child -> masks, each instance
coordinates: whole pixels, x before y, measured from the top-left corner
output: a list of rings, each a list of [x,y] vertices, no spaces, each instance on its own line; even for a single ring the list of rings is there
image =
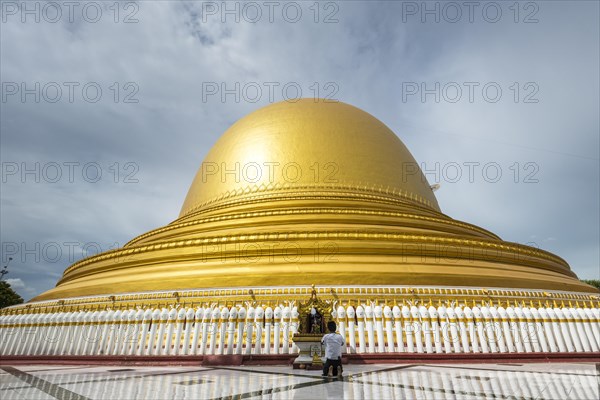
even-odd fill
[[[339,334],[335,332],[337,327],[335,321],[329,321],[327,326],[330,333],[324,335],[321,342],[325,347],[325,353],[326,361],[324,365],[322,376],[327,377],[328,375],[330,365],[333,367],[333,374],[334,376],[338,375],[338,365],[341,369],[341,354],[342,348],[345,344],[344,338]]]

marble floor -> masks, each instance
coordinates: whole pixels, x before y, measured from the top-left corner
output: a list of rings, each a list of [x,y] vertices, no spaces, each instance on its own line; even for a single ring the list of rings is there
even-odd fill
[[[600,364],[585,363],[555,364],[389,365],[346,365],[342,378],[322,378],[319,371],[294,370],[286,366],[218,367],[57,366],[40,365],[20,366],[0,365],[0,398],[4,400],[13,399],[47,399],[74,400],[99,399],[364,399],[596,399],[600,398]]]

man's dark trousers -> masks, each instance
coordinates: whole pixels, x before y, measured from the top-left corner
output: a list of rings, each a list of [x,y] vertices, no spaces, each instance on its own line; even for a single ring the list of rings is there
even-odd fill
[[[323,370],[323,376],[327,376],[329,371],[329,367],[332,366],[333,368],[333,376],[337,376],[338,374],[338,366],[342,367],[341,366],[341,359],[331,360],[333,359],[327,359],[324,365]]]

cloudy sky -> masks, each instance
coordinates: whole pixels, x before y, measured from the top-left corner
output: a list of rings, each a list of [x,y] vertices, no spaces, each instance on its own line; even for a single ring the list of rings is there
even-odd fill
[[[134,236],[175,220],[195,173],[212,144],[235,120],[268,103],[298,97],[329,97],[355,105],[376,116],[396,132],[425,170],[429,182],[442,184],[436,194],[444,214],[487,228],[509,241],[533,245],[564,257],[580,278],[599,279],[599,3],[594,1],[475,2],[468,6],[461,2],[348,1],[248,2],[147,1],[54,3],[2,1],[1,33],[1,219],[2,267],[11,258],[6,278],[26,300],[54,286],[68,265],[86,255],[121,246]]]

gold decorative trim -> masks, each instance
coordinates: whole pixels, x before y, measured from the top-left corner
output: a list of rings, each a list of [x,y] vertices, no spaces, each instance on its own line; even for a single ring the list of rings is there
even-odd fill
[[[517,253],[561,264],[565,271],[555,271],[570,276],[575,277],[565,260],[549,252],[510,242],[500,242],[482,239],[478,240],[427,235],[419,235],[399,234],[386,232],[374,233],[357,230],[309,233],[299,231],[285,232],[287,231],[250,234],[238,234],[226,236],[212,236],[199,239],[189,239],[158,242],[151,244],[120,249],[112,250],[78,261],[66,269],[58,285],[65,281],[69,273],[76,269],[92,263],[142,253],[165,249],[191,247],[205,245],[231,243],[248,243],[278,239],[285,240],[324,239],[334,239],[338,240],[351,239],[371,239],[393,241],[470,246],[474,248],[500,250]],[[493,258],[483,260],[495,260]]]
[[[235,203],[236,204],[242,204],[238,198],[242,197],[245,202],[250,201],[254,202],[258,199],[270,199],[278,196],[269,193],[290,190],[295,192],[311,190],[316,191],[321,191],[329,197],[333,195],[363,199],[398,200],[407,201],[421,207],[424,206],[432,211],[439,212],[429,201],[406,190],[396,189],[390,190],[389,186],[384,189],[382,185],[374,185],[370,186],[360,183],[328,185],[292,185],[286,184],[282,185],[278,182],[275,184],[263,185],[249,185],[243,188],[241,187],[233,192],[229,191],[220,194],[202,203],[181,212],[180,219],[181,219],[204,209],[208,205],[224,202],[220,205]],[[296,199],[301,198],[301,196],[293,196],[288,199]],[[385,194],[386,197],[378,196]],[[257,196],[256,193],[262,193]]]
[[[207,217],[186,222],[175,223],[176,221],[187,218],[181,218],[166,226],[152,230],[136,237],[125,244],[124,248],[129,247],[140,241],[157,234],[190,226],[199,225],[208,223],[269,216],[309,215],[311,214],[358,215],[381,216],[385,217],[404,218],[450,225],[468,230],[472,230],[495,239],[501,240],[498,236],[489,231],[474,225],[460,221],[455,220],[449,217],[443,218],[439,218],[431,217],[415,214],[395,212],[377,211],[362,209],[353,209],[328,207],[328,208],[295,209],[289,210],[258,211],[254,212],[236,213],[220,216]]]
[[[271,306],[296,301],[305,301],[312,296],[312,290],[310,286],[302,287],[284,287],[221,289],[203,289],[180,291],[178,299],[172,296],[173,292],[150,292],[123,294],[108,296],[96,296],[44,301],[8,307],[0,310],[0,315],[85,311],[120,310],[142,308],[194,307],[215,305],[219,307],[233,305],[244,306],[248,303],[255,305]],[[338,305],[355,305],[377,301],[382,304],[392,303],[399,304],[419,303],[436,305],[440,303],[449,304],[453,302],[466,305],[479,304],[502,306],[538,304],[564,307],[570,303],[581,302],[585,304],[594,304],[600,309],[600,294],[552,291],[540,291],[498,288],[479,288],[413,287],[392,286],[384,287],[336,287],[332,292],[332,287],[315,287],[316,292],[323,301],[337,301]]]

